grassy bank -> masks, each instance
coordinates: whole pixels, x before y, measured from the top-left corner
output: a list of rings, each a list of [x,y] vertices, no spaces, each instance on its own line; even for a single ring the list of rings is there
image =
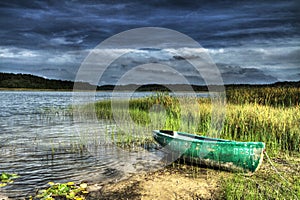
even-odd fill
[[[218,133],[218,137],[226,139],[241,141],[261,141],[266,143],[267,153],[271,156],[272,166],[265,158],[263,167],[254,175],[250,177],[243,174],[230,174],[224,178],[219,180],[221,185],[220,197],[227,199],[296,199],[300,194],[299,170],[300,136],[300,117],[299,104],[300,88],[273,88],[265,87],[252,89],[246,88],[232,89],[228,90],[226,95],[227,99],[226,112],[223,122],[223,126]],[[158,94],[151,97],[139,99],[133,99],[128,102],[119,100],[115,101],[102,101],[82,107],[77,111],[84,115],[89,115],[94,112],[98,118],[113,121],[117,121],[119,128],[110,135],[110,139],[122,147],[126,147],[149,144],[153,142],[151,135],[152,129],[170,129],[188,132],[192,132],[201,135],[208,135],[212,131],[214,124],[211,119],[213,114],[212,104],[209,99],[185,97],[173,97],[163,94]],[[278,170],[274,170],[274,165]]]
[[[202,135],[207,135],[211,130],[213,124],[211,120],[212,114],[212,105],[209,99],[196,99],[184,97],[180,101],[178,98],[160,94],[160,95],[139,99],[133,99],[128,102],[119,100],[111,104],[111,100],[102,101],[98,102],[94,105],[88,105],[79,111],[88,115],[94,110],[98,118],[109,120],[113,120],[117,119],[119,123],[124,123],[121,129],[117,131],[115,138],[123,136],[132,142],[144,139],[151,140],[151,131],[154,129],[170,129],[196,133]],[[226,114],[223,121],[223,127],[217,135],[221,138],[240,141],[262,141],[266,143],[268,152],[272,155],[282,152],[286,153],[293,152],[300,152],[300,114],[298,105],[288,106],[273,106],[270,104],[253,102],[234,103],[229,102],[226,106]],[[133,123],[127,123],[129,119]]]

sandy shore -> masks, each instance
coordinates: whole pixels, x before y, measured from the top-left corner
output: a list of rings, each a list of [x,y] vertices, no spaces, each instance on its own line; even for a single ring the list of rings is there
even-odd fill
[[[7,200],[10,199],[6,196],[2,194],[0,194],[0,200]]]
[[[153,172],[138,174],[132,176],[124,180],[117,182],[111,182],[102,186],[95,185],[95,190],[88,195],[88,200],[105,199],[109,200],[120,199],[140,200],[163,199],[203,199],[217,199],[220,194],[220,188],[218,183],[221,176],[226,176],[226,172],[220,172],[220,171],[201,168],[190,170],[191,166],[182,166],[180,167],[169,167]]]

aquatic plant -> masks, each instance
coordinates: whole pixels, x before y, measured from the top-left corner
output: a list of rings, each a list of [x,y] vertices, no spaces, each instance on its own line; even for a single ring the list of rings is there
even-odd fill
[[[76,184],[74,182],[62,183],[57,183],[49,182],[50,187],[46,188],[48,189],[38,191],[38,193],[34,198],[32,197],[28,198],[30,199],[37,199],[48,200],[61,199],[80,200],[84,200],[87,194],[89,193],[87,189],[88,185],[86,183]]]
[[[19,177],[17,174],[8,173],[4,172],[2,172],[0,178],[0,187],[3,187],[10,183],[11,183],[15,182],[12,180],[15,179]]]

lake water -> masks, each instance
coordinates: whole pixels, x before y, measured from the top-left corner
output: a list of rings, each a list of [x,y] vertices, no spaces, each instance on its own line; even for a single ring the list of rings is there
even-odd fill
[[[147,150],[143,151],[129,151],[123,150],[109,143],[105,138],[115,130],[115,125],[104,121],[92,120],[76,121],[70,113],[68,107],[74,103],[73,92],[50,92],[28,91],[0,91],[0,171],[20,174],[20,178],[16,179],[14,183],[0,189],[0,193],[15,199],[19,199],[34,194],[37,188],[42,188],[46,186],[49,181],[55,182],[78,181],[103,182],[119,179],[129,174],[144,170],[151,168],[160,167],[159,160],[163,153],[158,151],[154,151],[150,153]],[[93,98],[84,98],[80,99],[80,103],[88,103],[81,100],[83,99],[89,101],[108,99],[112,96],[110,92],[98,92],[93,94]],[[93,139],[92,142],[97,144],[91,145],[92,149],[87,145],[83,151],[83,146],[92,134]],[[134,93],[134,97],[143,97],[153,94],[152,93]],[[129,94],[124,93],[118,93],[114,96],[121,98]],[[89,94],[82,92],[83,96]]]

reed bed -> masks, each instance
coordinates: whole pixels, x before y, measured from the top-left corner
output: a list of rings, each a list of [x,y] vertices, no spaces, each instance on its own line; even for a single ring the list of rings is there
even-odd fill
[[[218,130],[218,137],[238,141],[261,141],[266,143],[266,149],[278,171],[273,170],[271,165],[265,160],[261,169],[252,176],[248,176],[243,174],[228,174],[220,180],[220,199],[299,199],[300,193],[299,171],[300,133],[300,111],[299,106],[300,88],[295,88],[283,87],[279,88],[269,87],[262,87],[258,88],[242,88],[234,89],[230,88],[226,93],[227,100],[226,111],[222,128]],[[91,114],[85,110],[93,111],[97,118],[107,120],[113,122],[117,119],[118,127],[114,132],[109,132],[111,140],[116,144],[124,148],[140,146],[148,146],[154,144],[151,133],[153,129],[169,129],[195,133],[201,135],[210,135],[212,129],[214,124],[212,120],[213,105],[209,98],[173,97],[162,93],[150,97],[138,99],[133,99],[128,102],[117,100],[113,103],[108,100],[98,102],[94,104],[87,105],[79,112],[87,116]],[[197,167],[195,167],[195,173],[197,173]]]
[[[238,104],[253,103],[262,105],[266,105],[276,107],[280,106],[283,107],[288,107],[299,106],[300,98],[300,87],[274,87],[276,86],[270,87],[249,86],[247,87],[243,87],[235,88],[237,87],[227,88],[226,93],[227,101],[234,104]]]
[[[120,122],[127,124],[125,130],[119,130],[120,134],[125,135],[126,140],[132,142],[136,140],[143,141],[139,139],[142,138],[151,142],[151,131],[154,129],[169,129],[196,133],[202,135],[209,135],[212,125],[211,117],[212,115],[212,103],[207,99],[195,99],[187,97],[183,100],[178,100],[178,98],[160,94],[160,95],[139,99],[133,99],[129,101],[129,107],[121,106],[124,102],[120,101],[113,104],[118,107],[113,112],[111,108],[111,101],[103,101],[95,103],[95,109],[97,117],[102,119],[113,120],[116,114]],[[269,153],[275,154],[280,151],[287,152],[295,151],[300,153],[300,113],[298,106],[290,107],[274,107],[257,103],[248,103],[238,104],[228,103],[226,107],[226,115],[224,119],[223,128],[219,130],[218,137],[226,139],[241,141],[261,141],[265,142]],[[128,115],[134,124],[128,124]],[[155,110],[155,106],[159,106],[160,110]],[[132,136],[134,139],[128,139]]]

